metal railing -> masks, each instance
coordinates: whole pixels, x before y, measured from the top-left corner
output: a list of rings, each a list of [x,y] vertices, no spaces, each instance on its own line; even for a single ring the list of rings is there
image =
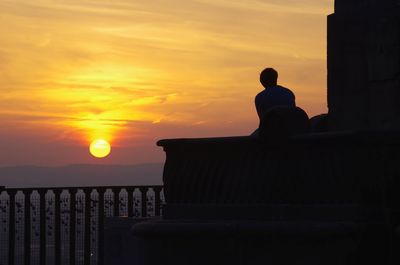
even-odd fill
[[[46,188],[8,188],[0,187],[0,265],[31,264],[37,264],[44,265],[49,264],[62,265],[67,264],[72,265],[79,264],[88,265],[93,264],[104,265],[104,259],[104,221],[105,217],[118,216],[148,218],[161,216],[161,206],[164,200],[163,186],[114,186],[110,187],[68,187]]]

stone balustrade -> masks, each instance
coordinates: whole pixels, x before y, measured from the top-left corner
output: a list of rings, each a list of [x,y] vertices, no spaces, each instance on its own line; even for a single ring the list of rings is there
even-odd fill
[[[343,132],[335,133],[312,134],[276,140],[253,137],[242,137],[162,140],[157,143],[163,147],[167,155],[164,173],[164,183],[167,208],[172,205],[262,205],[281,204],[314,205],[322,204],[339,205],[361,205],[365,206],[399,208],[395,203],[400,185],[400,136],[395,132]]]

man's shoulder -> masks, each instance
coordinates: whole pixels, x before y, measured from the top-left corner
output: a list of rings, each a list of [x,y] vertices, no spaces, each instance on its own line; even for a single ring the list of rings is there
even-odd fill
[[[292,92],[291,89],[288,88],[280,85],[275,86],[276,89],[284,90],[285,91]]]
[[[294,96],[294,93],[288,88],[278,85],[277,87],[276,85],[276,88],[284,92]]]
[[[256,95],[255,100],[256,100],[262,97],[266,94],[266,90],[264,90],[260,92]]]
[[[258,96],[264,95],[266,92],[265,88],[264,90],[260,91],[257,95]]]
[[[270,87],[258,93],[255,98],[260,98],[273,96],[279,94],[283,94],[290,95],[294,96],[294,93],[288,88],[278,85],[276,86]]]

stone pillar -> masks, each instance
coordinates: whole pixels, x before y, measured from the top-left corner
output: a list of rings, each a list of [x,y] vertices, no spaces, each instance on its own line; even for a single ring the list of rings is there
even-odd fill
[[[396,0],[336,0],[335,7],[335,13],[328,17],[328,102],[331,130],[387,129],[400,129],[400,14],[399,9],[400,1]]]

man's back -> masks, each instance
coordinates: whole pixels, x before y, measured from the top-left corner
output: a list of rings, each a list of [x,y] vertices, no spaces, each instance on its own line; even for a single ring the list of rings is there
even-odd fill
[[[281,106],[296,107],[295,97],[292,91],[284,87],[277,85],[269,87],[258,94],[255,99],[255,103],[257,112],[260,119],[264,116],[266,112],[272,108],[277,106]]]

